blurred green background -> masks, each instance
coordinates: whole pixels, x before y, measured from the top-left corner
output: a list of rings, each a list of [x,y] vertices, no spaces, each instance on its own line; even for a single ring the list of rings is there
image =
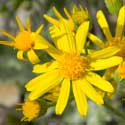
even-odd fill
[[[21,112],[15,111],[16,104],[23,101],[24,97],[25,90],[23,85],[32,78],[35,76],[32,72],[32,65],[27,62],[22,62],[16,59],[16,51],[9,47],[0,45],[0,125],[125,125],[125,118],[121,118],[117,112],[115,113],[110,109],[108,109],[109,105],[105,106],[96,106],[93,102],[89,101],[89,106],[88,115],[85,117],[81,117],[77,111],[76,107],[74,107],[74,101],[69,105],[65,112],[62,116],[56,116],[54,112],[54,108],[49,109],[46,114],[46,115],[32,122],[19,122],[22,116]],[[22,22],[25,26],[25,21],[27,16],[29,16],[31,20],[32,30],[33,32],[41,23],[45,23],[44,31],[41,33],[50,40],[47,29],[48,25],[47,21],[44,20],[43,15],[45,13],[53,16],[52,6],[56,6],[59,11],[63,14],[63,7],[66,7],[70,11],[74,4],[78,5],[81,4],[86,7],[89,11],[92,21],[93,25],[92,32],[98,34],[98,36],[103,37],[102,33],[97,23],[95,16],[97,10],[102,9],[105,13],[111,25],[110,26],[113,33],[116,22],[117,16],[109,14],[107,10],[103,0],[47,0],[0,0],[0,29],[3,29],[10,33],[14,35],[18,32],[18,27],[15,18],[18,15]],[[117,92],[113,98],[110,102],[113,107],[119,111],[125,113],[125,84],[121,83],[119,86]],[[0,34],[0,40],[4,40],[7,39]]]

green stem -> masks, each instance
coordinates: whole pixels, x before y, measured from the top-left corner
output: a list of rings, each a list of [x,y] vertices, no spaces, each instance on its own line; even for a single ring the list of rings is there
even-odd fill
[[[108,100],[105,100],[104,102],[104,106],[107,108],[112,112],[118,116],[124,119],[125,119],[125,115],[121,112],[115,108],[110,104]]]

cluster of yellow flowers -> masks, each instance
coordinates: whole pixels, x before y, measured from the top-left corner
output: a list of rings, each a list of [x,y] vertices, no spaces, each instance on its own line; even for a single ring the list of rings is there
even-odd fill
[[[125,22],[125,6],[121,7],[119,11],[116,27],[115,35],[113,36],[110,31],[109,26],[105,17],[101,10],[97,11],[96,17],[98,23],[104,34],[106,38],[105,40],[102,40],[95,35],[91,33],[91,25],[90,18],[89,14],[87,10],[81,6],[74,6],[70,14],[66,8],[64,8],[65,17],[62,16],[54,6],[53,11],[57,18],[51,17],[45,14],[44,17],[51,25],[48,31],[53,41],[52,45],[47,39],[43,37],[40,33],[43,28],[43,24],[34,32],[31,31],[30,21],[27,17],[26,24],[26,30],[23,26],[19,18],[17,16],[16,18],[20,31],[16,36],[14,36],[4,31],[0,31],[4,35],[13,40],[11,41],[0,41],[0,44],[6,45],[18,49],[17,58],[21,60],[27,60],[34,64],[33,68],[33,72],[41,75],[39,75],[28,82],[25,87],[29,94],[26,100],[22,105],[21,109],[24,115],[23,120],[30,121],[40,116],[42,111],[54,105],[55,105],[55,111],[57,115],[61,115],[64,111],[70,98],[70,101],[75,100],[78,111],[84,117],[87,113],[88,106],[87,101],[87,97],[96,103],[96,104],[101,105],[104,103],[104,96],[109,95],[111,97],[115,90],[114,83],[116,82],[114,79],[114,73],[117,73],[121,79],[125,79],[125,50],[124,52],[125,44],[125,39],[123,33]],[[40,64],[40,60],[41,61],[35,51],[38,49],[45,52],[53,58],[48,62]],[[94,44],[98,46],[98,49],[89,49],[87,41],[93,42]],[[104,73],[102,77],[97,71],[102,71],[103,69]],[[24,54],[28,55],[24,59]]]

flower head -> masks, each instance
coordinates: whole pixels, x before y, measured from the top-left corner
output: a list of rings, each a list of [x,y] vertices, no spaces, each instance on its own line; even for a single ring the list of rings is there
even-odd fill
[[[22,119],[20,120],[25,121],[31,121],[36,118],[40,116],[41,108],[42,108],[39,102],[37,101],[30,101],[28,100],[23,103],[21,104],[18,104],[22,106],[22,108],[17,108],[17,110],[22,110],[23,115],[24,115]]]
[[[120,47],[124,46],[125,42],[123,41],[125,41],[123,36],[121,35],[123,35],[123,31],[125,23],[125,6],[123,6],[119,11],[117,22],[115,33],[114,37],[111,32],[107,21],[106,18],[101,10],[98,11],[96,16],[97,18],[98,23],[102,30],[106,38],[105,45],[103,41],[92,34],[89,34],[89,38],[101,48],[103,48],[116,45],[116,46],[120,46]],[[122,48],[121,49],[122,51]]]
[[[14,36],[4,31],[0,31],[1,33],[11,39],[13,40],[11,41],[0,41],[0,45],[1,44],[13,47],[17,49],[18,49],[17,56],[17,58],[21,60],[25,60],[24,57],[24,52],[28,53],[27,54],[27,56],[30,62],[34,64],[40,61],[40,60],[36,54],[34,50],[40,49],[44,49],[48,47],[47,43],[46,45],[46,41],[42,36],[42,42],[41,42],[37,40],[38,39],[34,40],[35,35],[40,33],[43,28],[43,25],[42,25],[34,32],[31,31],[30,21],[29,18],[27,18],[26,23],[26,30],[23,26],[19,18],[17,16],[16,18],[20,31],[16,36]]]
[[[88,62],[87,58],[79,55],[80,54],[74,53],[65,53],[59,58],[58,62],[59,70],[59,74],[68,79],[74,80],[79,78],[84,75],[84,74],[86,71],[88,67]]]
[[[75,6],[74,6],[72,10],[72,14],[71,15],[74,22],[79,25],[83,23],[83,22],[88,20],[89,18],[88,10],[83,8],[81,5],[79,7]]]
[[[118,51],[115,55],[119,56],[123,58],[124,61],[125,59],[125,50],[124,52],[125,46],[125,37],[123,36],[123,32],[125,24],[125,6],[123,6],[119,11],[117,22],[116,26],[115,35],[113,36],[111,32],[107,21],[102,11],[100,10],[98,11],[96,16],[97,18],[98,23],[102,30],[106,38],[106,41],[104,42],[100,39],[94,35],[90,33],[89,36],[90,40],[96,44],[101,48],[103,48],[115,46],[119,47],[120,51]]]
[[[49,47],[46,51],[48,54],[52,56],[54,60],[50,62],[48,62],[44,64],[35,65],[33,71],[33,72],[38,73],[42,73],[42,74],[28,82],[25,87],[26,87],[27,91],[30,91],[29,98],[30,100],[34,100],[38,98],[48,92],[52,89],[59,85],[60,86],[60,90],[56,105],[56,114],[62,114],[67,104],[70,94],[70,90],[72,89],[74,97],[78,110],[79,111],[81,115],[86,115],[87,111],[87,98],[85,97],[88,97],[95,102],[100,105],[103,104],[103,99],[101,95],[97,92],[95,88],[99,88],[101,90],[108,92],[112,92],[114,91],[112,86],[110,83],[94,72],[95,71],[103,70],[117,65],[121,63],[122,60],[123,59],[117,56],[113,56],[115,53],[119,51],[119,47],[111,47],[89,54],[91,55],[86,55],[86,53],[82,53],[85,46],[85,44],[87,36],[89,29],[89,21],[82,23],[75,33],[71,31],[70,26],[64,21],[60,21],[61,25],[54,27],[57,29],[52,38],[54,38],[54,42],[56,47]],[[115,50],[115,52],[113,51],[111,50]],[[40,38],[39,41],[41,41]]]

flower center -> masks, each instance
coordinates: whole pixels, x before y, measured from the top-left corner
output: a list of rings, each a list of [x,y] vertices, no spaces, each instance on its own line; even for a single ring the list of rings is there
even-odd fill
[[[73,53],[71,54],[67,53],[65,54],[60,57],[58,63],[59,61],[59,72],[63,77],[68,78],[72,80],[74,80],[80,78],[85,72],[88,66],[88,62],[86,57],[81,56],[77,54],[73,54]]]
[[[36,101],[27,101],[23,104],[22,108],[24,117],[23,120],[25,121],[29,121],[33,120],[33,119],[38,117],[40,112],[41,106],[40,108],[40,104]]]
[[[34,46],[34,41],[33,43],[32,39],[30,35],[30,32],[26,31],[22,31],[24,32],[21,32],[17,35],[15,39],[16,43],[15,44],[15,48],[19,49],[20,50],[26,51],[30,49]]]
[[[125,50],[124,52],[125,48],[125,38],[123,37],[124,38],[117,37],[113,37],[112,39],[106,42],[106,47],[113,46],[119,46],[121,50],[115,55],[117,55],[122,57],[125,58]]]

